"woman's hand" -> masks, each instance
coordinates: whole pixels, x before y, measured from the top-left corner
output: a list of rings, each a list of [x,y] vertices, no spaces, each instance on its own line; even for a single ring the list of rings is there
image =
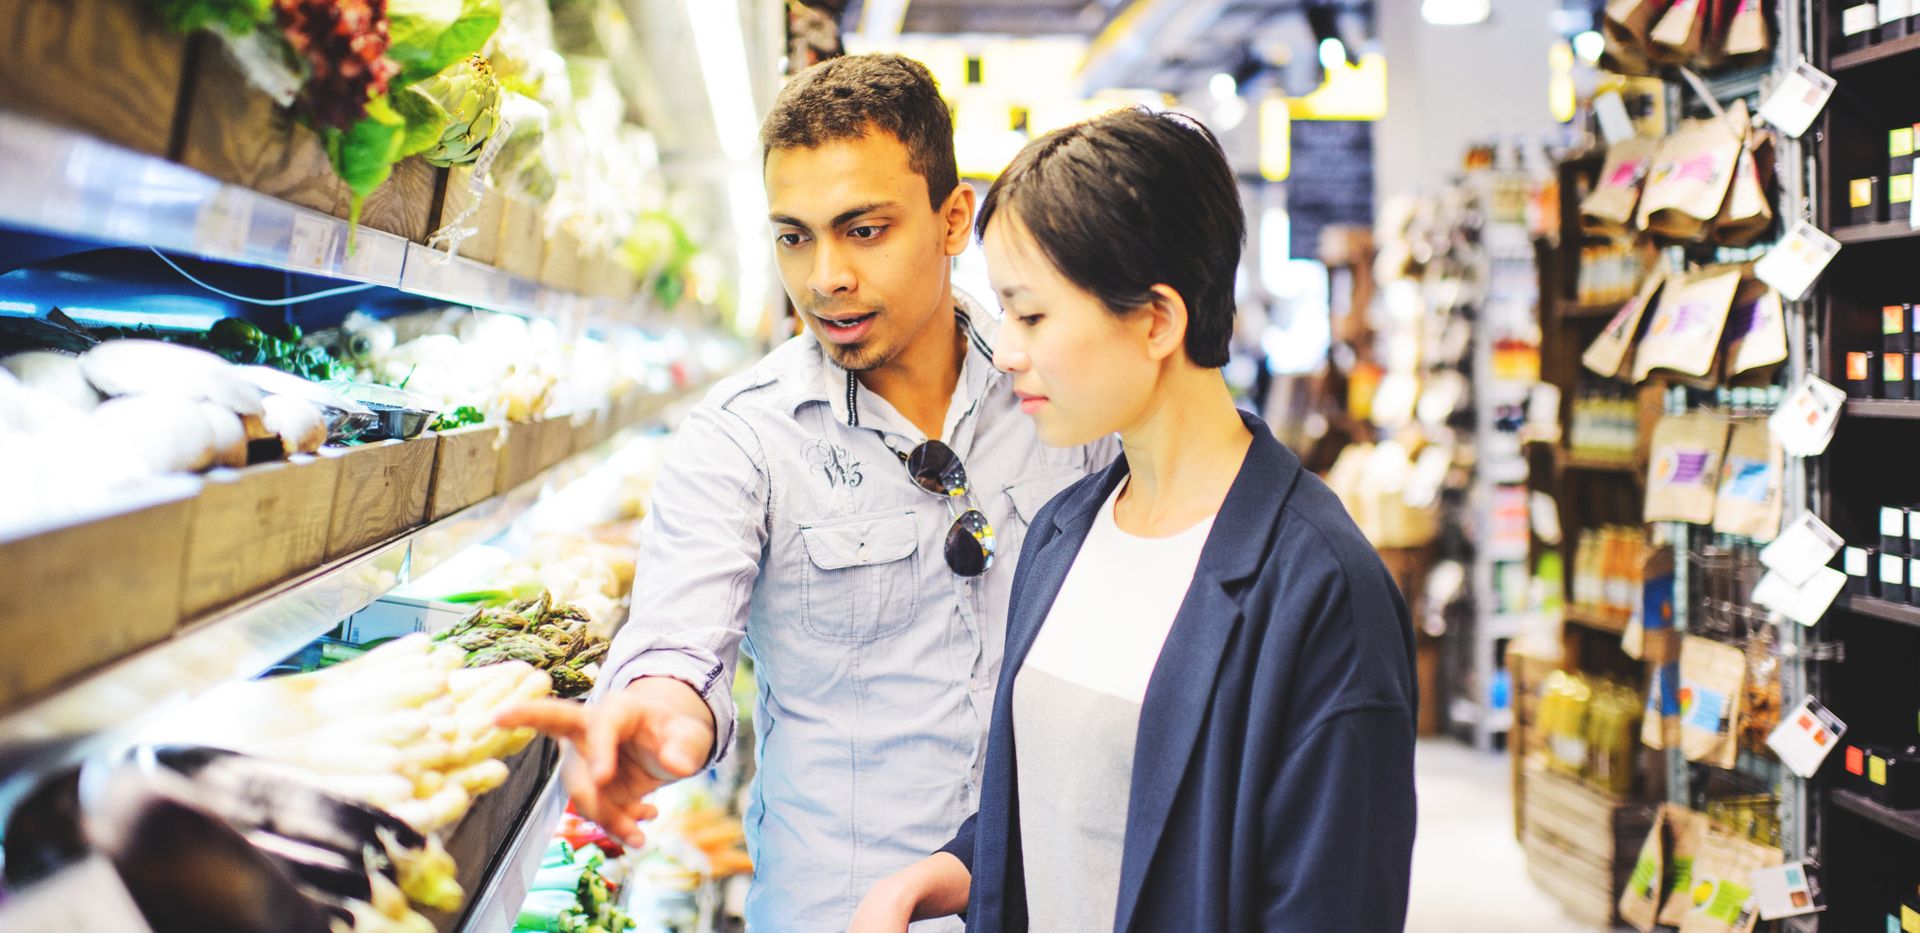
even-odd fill
[[[971,878],[967,867],[952,855],[941,851],[877,883],[862,901],[849,925],[848,933],[904,933],[909,922],[959,914],[965,911]]]

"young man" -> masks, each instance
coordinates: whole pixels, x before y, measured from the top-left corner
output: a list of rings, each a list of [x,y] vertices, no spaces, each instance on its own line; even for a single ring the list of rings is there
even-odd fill
[[[967,246],[975,193],[957,182],[950,115],[925,67],[895,55],[836,58],[801,73],[781,92],[763,128],[764,173],[780,275],[809,332],[782,345],[750,371],[722,382],[688,418],[653,493],[629,623],[617,637],[590,707],[550,701],[505,716],[571,740],[584,760],[567,778],[578,809],[614,833],[632,838],[654,810],[640,799],[664,783],[693,773],[727,755],[737,722],[729,691],[741,642],[757,665],[758,767],[746,829],[757,872],[746,910],[752,928],[841,931],[871,885],[947,841],[976,806],[985,735],[1001,658],[1014,565],[1028,522],[1055,493],[1114,459],[1115,441],[1064,449],[1042,447],[1005,376],[991,367],[990,315],[951,286],[951,260]]]

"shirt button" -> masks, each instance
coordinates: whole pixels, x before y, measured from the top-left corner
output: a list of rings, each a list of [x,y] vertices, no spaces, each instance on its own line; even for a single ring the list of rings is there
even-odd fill
[[[857,553],[858,559],[863,563],[869,562],[870,558],[868,546],[863,542],[858,546]]]

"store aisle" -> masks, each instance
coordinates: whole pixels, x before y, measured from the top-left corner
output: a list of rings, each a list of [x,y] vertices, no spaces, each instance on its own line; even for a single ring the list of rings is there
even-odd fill
[[[1420,824],[1414,850],[1408,933],[1596,933],[1567,917],[1553,900],[1537,890],[1527,875],[1522,849],[1513,835],[1510,762],[1507,756],[1483,753],[1452,739],[1423,739],[1418,746],[1416,768]]]

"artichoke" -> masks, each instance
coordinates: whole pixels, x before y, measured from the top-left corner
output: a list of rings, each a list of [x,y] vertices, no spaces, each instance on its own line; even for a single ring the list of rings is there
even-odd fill
[[[406,90],[432,104],[438,113],[445,113],[447,121],[436,143],[421,154],[430,164],[445,167],[467,164],[477,160],[484,145],[499,125],[503,92],[487,61],[479,55],[473,55],[428,79],[409,86]]]

